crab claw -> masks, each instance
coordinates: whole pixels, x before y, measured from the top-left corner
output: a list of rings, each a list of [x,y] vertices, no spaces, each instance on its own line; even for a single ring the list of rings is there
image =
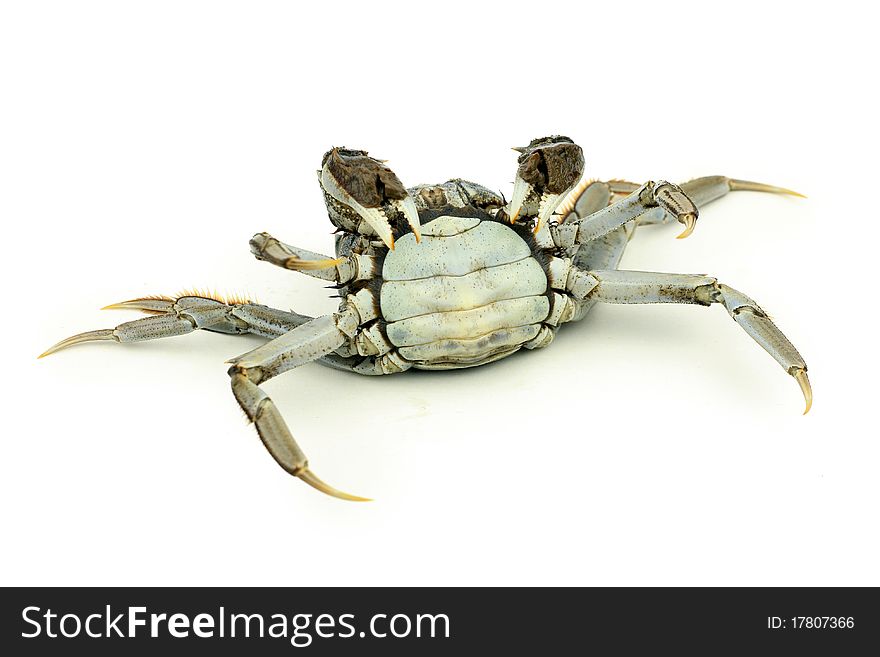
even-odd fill
[[[397,220],[402,217],[415,235],[417,242],[421,239],[419,217],[415,203],[392,170],[378,160],[370,157],[363,151],[334,148],[324,156],[320,176],[321,186],[328,195],[355,211],[389,249],[393,250],[395,239],[391,219]]]
[[[398,208],[403,214],[415,237],[417,243],[421,242],[420,221],[417,208],[414,200],[411,196],[407,195],[407,197],[399,203]]]
[[[685,226],[685,230],[676,239],[684,239],[693,233],[699,214],[697,206],[691,198],[684,192],[680,186],[664,181],[658,181],[653,188],[654,203],[664,210]]]
[[[528,146],[513,149],[520,153],[512,198],[506,208],[506,213],[511,223],[515,223],[522,217],[535,220],[534,232],[538,232],[548,220],[569,191],[577,184],[583,172],[584,162],[582,150],[567,137],[555,136],[532,140]]]
[[[364,219],[377,234],[382,241],[390,250],[394,250],[395,246],[395,239],[392,228],[388,219],[384,212],[380,209],[374,208],[370,208],[360,211]]]
[[[688,213],[678,217],[678,221],[682,223],[685,227],[684,231],[677,235],[676,239],[683,239],[689,236],[693,233],[697,220],[697,216],[692,213]]]
[[[356,200],[341,187],[337,183],[333,177],[325,171],[322,175],[321,184],[324,189],[330,196],[354,209],[378,236],[389,249],[394,250],[394,240],[393,231],[387,217],[379,207],[367,208]]]
[[[507,208],[507,213],[510,218],[510,223],[515,224],[521,213],[527,198],[533,191],[532,186],[520,177],[517,176],[514,186],[514,190],[510,201]]]

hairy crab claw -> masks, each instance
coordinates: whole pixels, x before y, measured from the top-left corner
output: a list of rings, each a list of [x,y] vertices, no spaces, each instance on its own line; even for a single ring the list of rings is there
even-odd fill
[[[334,148],[324,156],[320,173],[321,186],[330,197],[354,210],[390,250],[394,250],[395,234],[391,221],[397,222],[401,216],[414,234],[417,242],[421,241],[420,224],[416,205],[397,176],[379,160],[369,157],[366,151]]]
[[[520,153],[513,194],[505,212],[513,223],[524,217],[535,219],[534,232],[538,232],[547,221],[571,189],[577,184],[584,170],[584,161],[582,149],[566,137],[552,136],[533,140],[528,146],[513,149]]]

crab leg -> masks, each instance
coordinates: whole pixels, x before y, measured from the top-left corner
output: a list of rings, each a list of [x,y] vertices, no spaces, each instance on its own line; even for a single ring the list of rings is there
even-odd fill
[[[806,404],[805,413],[809,411],[812,403],[812,395],[805,362],[796,349],[759,306],[750,298],[710,277],[693,275],[614,270],[597,270],[586,273],[596,281],[586,298],[601,302],[618,304],[677,303],[705,305],[716,303],[722,304],[734,320],[783,367],[788,374],[795,378],[802,390]]]
[[[132,342],[185,334],[198,328],[227,333],[241,333],[250,332],[275,339],[231,361],[230,375],[234,395],[249,419],[256,424],[259,435],[272,455],[283,468],[319,490],[335,497],[358,501],[366,499],[343,493],[324,483],[311,472],[304,456],[273,403],[257,385],[300,364],[324,358],[332,359],[327,364],[342,369],[354,369],[347,360],[331,353],[349,340],[341,328],[353,334],[358,324],[358,313],[352,309],[340,314],[313,319],[252,304],[229,306],[213,299],[189,296],[176,300],[152,298],[138,299],[110,306],[114,308],[138,309],[156,315],[120,325],[116,328],[83,333],[61,341],[43,353],[41,357],[75,344],[103,340],[119,342]],[[245,325],[243,317],[251,319],[252,324]]]
[[[182,335],[201,329],[228,334],[242,334],[249,333],[267,337],[275,337],[311,319],[294,313],[277,310],[264,306],[245,302],[228,304],[217,299],[199,296],[188,295],[174,299],[163,297],[141,298],[110,305],[105,309],[126,309],[143,311],[154,316],[123,323],[114,328],[86,332],[72,336],[54,345],[43,353],[42,357],[76,344],[101,340],[128,343]]]
[[[575,264],[582,269],[612,269],[617,267],[627,242],[635,225],[667,224],[673,221],[675,215],[668,212],[651,211],[640,215],[636,222],[628,223],[593,240],[581,244],[574,257]],[[638,190],[640,186],[636,183],[622,180],[586,181],[573,190],[558,212],[561,217],[559,224],[575,224]],[[798,193],[788,189],[747,181],[727,178],[723,176],[710,176],[695,179],[678,186],[699,209],[733,191],[754,191],[802,196]]]
[[[722,176],[708,176],[695,179],[681,184],[681,188],[694,202],[698,208],[703,208],[708,204],[725,196],[732,191],[752,191],[794,196],[804,198],[802,194],[788,189],[755,182],[733,179]],[[673,219],[667,212],[660,216],[651,216],[639,221],[639,225],[664,224],[670,223]]]
[[[618,180],[610,181],[586,181],[573,190],[557,213],[562,216],[560,223],[574,222],[601,210],[620,198],[630,194],[639,188],[639,184]],[[617,269],[632,232],[633,224],[629,223],[619,227],[594,240],[578,245],[572,256],[572,263],[581,270],[606,269]],[[586,299],[579,302],[573,321],[581,320],[596,302],[592,300]]]
[[[571,192],[557,210],[555,214],[560,217],[559,223],[575,222],[603,209],[615,201],[630,194],[639,189],[640,184],[621,180],[602,181],[594,180],[585,180]]]
[[[356,254],[340,258],[333,258],[283,243],[266,232],[254,235],[250,242],[251,250],[256,258],[286,269],[298,271],[310,276],[342,285],[357,280],[366,280],[378,274],[377,260],[371,256]]]
[[[142,341],[187,334],[198,329],[229,334],[250,334],[268,338],[276,338],[314,318],[289,311],[285,311],[258,304],[226,302],[208,297],[188,295],[175,299],[159,297],[141,298],[110,305],[105,309],[119,309],[138,310],[155,315],[119,325],[115,328],[87,332],[72,336],[51,347],[38,357],[43,357],[75,344],[96,341],[110,341],[125,343]],[[328,354],[318,359],[320,364],[345,371],[355,371],[361,359],[344,357],[336,354]]]
[[[693,231],[698,215],[698,208],[678,186],[664,181],[656,183],[649,181],[622,200],[577,220],[564,222],[550,230],[555,246],[567,248],[578,244],[582,244],[601,237],[631,221],[641,220],[650,214],[656,215],[655,221],[661,220],[663,214],[667,212],[676,217],[678,221],[685,225],[685,230],[679,237],[686,237]]]
[[[788,195],[805,198],[801,193],[788,189],[756,182],[734,179],[716,175],[697,178],[681,184],[682,190],[700,207],[720,198],[733,191],[752,191]]]
[[[320,491],[337,498],[354,501],[364,501],[368,499],[343,493],[320,480],[309,468],[306,456],[296,442],[275,404],[260,388],[260,384],[286,371],[330,353],[346,342],[356,329],[359,321],[356,310],[350,309],[342,313],[317,318],[231,361],[229,372],[233,394],[250,421],[254,423],[260,437],[268,451],[283,469]]]
[[[575,270],[584,272],[592,270],[616,269],[622,257],[629,240],[629,234],[626,226],[622,226],[599,238],[578,246],[571,260]],[[584,318],[591,308],[595,305],[596,301],[590,298],[578,299],[572,321],[578,321]]]
[[[638,183],[620,180],[610,181],[586,181],[573,190],[557,212],[561,218],[559,223],[569,223],[581,220],[639,189]],[[705,176],[682,183],[678,186],[699,209],[733,191],[753,191],[804,197],[797,192],[780,187],[749,181],[728,178],[724,176]],[[675,218],[674,214],[664,213],[646,213],[638,219],[638,225],[665,224],[672,222]]]

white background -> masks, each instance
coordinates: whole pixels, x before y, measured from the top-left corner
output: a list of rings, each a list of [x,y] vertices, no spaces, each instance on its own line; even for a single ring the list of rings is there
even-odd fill
[[[343,3],[103,2],[5,3],[0,18],[0,207],[3,236],[3,404],[0,575],[3,584],[216,585],[433,584],[578,584],[879,585],[876,320],[877,224],[876,38],[859,3],[697,3],[543,2]],[[790,187],[809,195],[807,200],[739,193],[706,208],[692,238],[677,242],[678,226],[640,230],[623,260],[624,268],[710,274],[758,299],[807,358],[815,393],[814,409],[804,418],[798,386],[717,307],[602,306],[580,324],[564,327],[552,347],[471,371],[366,378],[307,365],[266,385],[322,478],[345,490],[376,498],[369,504],[344,503],[317,493],[275,466],[231,397],[224,360],[258,345],[258,338],[199,334],[130,346],[86,344],[38,361],[35,355],[64,336],[133,319],[136,314],[97,310],[106,303],[193,286],[251,293],[263,303],[315,315],[336,309],[321,282],[253,260],[246,240],[263,229],[310,250],[330,252],[333,243],[314,172],[330,145],[359,147],[389,161],[406,185],[464,176],[510,194],[516,156],[508,148],[556,132],[584,146],[589,177],[683,180],[720,173]]]

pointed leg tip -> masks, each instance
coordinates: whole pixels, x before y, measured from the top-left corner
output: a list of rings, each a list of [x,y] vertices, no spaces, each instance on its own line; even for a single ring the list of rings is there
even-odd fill
[[[373,499],[349,494],[334,488],[324,482],[319,478],[308,468],[304,468],[294,475],[317,490],[330,496],[347,501],[362,502],[369,502]]]
[[[68,339],[57,343],[53,345],[37,356],[37,359],[41,359],[49,355],[53,354],[67,346]]]
[[[778,187],[773,187],[771,191],[776,194],[793,196],[800,198],[807,198],[806,195],[800,193],[796,191],[790,189]]]
[[[788,195],[807,199],[806,195],[790,189],[751,181],[734,179],[728,179],[728,186],[731,191],[752,191]]]
[[[76,344],[95,341],[113,340],[118,341],[114,333],[114,329],[106,329],[82,333],[72,336],[61,341],[52,346],[37,357],[39,359]]]
[[[132,310],[144,312],[150,314],[162,314],[170,312],[174,306],[175,300],[169,297],[159,296],[153,297],[143,297],[110,304],[101,308],[101,310]]]
[[[813,398],[812,391],[806,369],[802,369],[798,368],[791,375],[797,380],[803,394],[805,402],[805,409],[802,415],[806,415],[811,410]]]
[[[290,256],[284,263],[284,268],[295,271],[314,271],[333,268],[345,262],[345,258],[331,258],[316,260],[305,260],[295,256]]]
[[[47,349],[39,355],[38,354],[37,359],[41,359],[53,354],[71,345],[66,340],[55,344]]]
[[[793,190],[786,188],[771,186],[770,188],[772,192],[774,192],[778,194],[794,196],[800,198],[807,198],[805,195]]]
[[[812,405],[812,396],[810,395],[809,397],[805,397],[805,409],[802,414],[803,415],[807,415],[811,409]]]

